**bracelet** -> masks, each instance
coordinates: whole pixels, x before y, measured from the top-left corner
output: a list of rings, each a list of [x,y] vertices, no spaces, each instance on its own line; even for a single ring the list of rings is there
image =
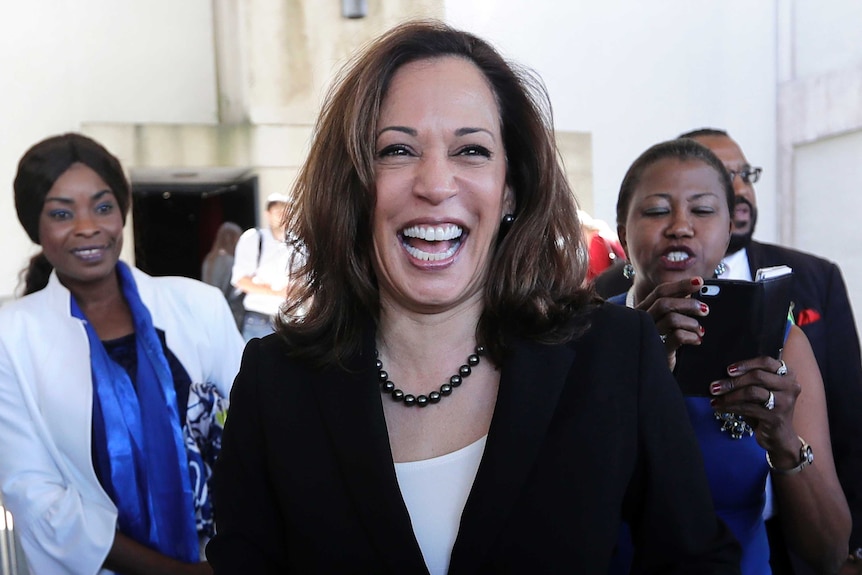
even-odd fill
[[[771,461],[768,451],[766,453],[766,459],[772,473],[778,475],[793,475],[798,473],[807,466],[813,463],[814,459],[813,451],[809,444],[802,438],[798,436],[799,439],[802,445],[799,452],[800,454],[800,461],[796,466],[790,469],[779,469],[774,467]]]

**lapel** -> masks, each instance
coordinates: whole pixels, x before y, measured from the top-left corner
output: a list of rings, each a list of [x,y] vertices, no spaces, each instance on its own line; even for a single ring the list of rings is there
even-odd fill
[[[474,573],[491,548],[507,518],[538,456],[575,355],[571,347],[563,345],[546,345],[518,339],[511,347],[511,352],[500,369],[502,373],[498,397],[483,457],[463,513],[458,536],[453,549],[449,574]]]
[[[765,266],[763,262],[763,255],[760,244],[752,240],[747,247],[746,253],[751,276],[753,279],[755,276],[756,270]]]
[[[374,329],[369,321],[361,353],[350,360],[344,369],[331,369],[326,371],[314,387],[323,419],[329,431],[335,454],[343,470],[343,477],[360,519],[381,560],[387,563],[390,571],[397,573],[428,573],[421,552],[414,536],[409,514],[401,496],[395,473],[381,401],[374,358]]]

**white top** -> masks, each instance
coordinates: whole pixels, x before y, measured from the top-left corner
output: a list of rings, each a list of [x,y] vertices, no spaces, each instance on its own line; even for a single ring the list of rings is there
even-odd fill
[[[394,464],[402,496],[410,515],[414,533],[423,555],[427,567],[431,575],[445,575],[448,571],[451,553],[458,533],[462,513],[475,478],[485,447],[487,435],[470,445],[449,454],[425,460]]]
[[[236,245],[231,281],[234,286],[241,278],[250,276],[255,283],[269,284],[274,290],[284,289],[288,284],[290,259],[293,251],[283,239],[274,237],[270,228],[251,228],[242,234]],[[285,299],[280,296],[254,293],[248,293],[244,299],[243,304],[246,310],[274,316]]]
[[[70,292],[60,283],[54,271],[45,289],[4,305],[0,311],[0,488],[5,504],[14,516],[16,529],[33,575],[93,575],[99,571],[115,537],[117,510],[96,477],[92,462],[91,427],[93,389],[88,336],[82,321],[70,315]],[[132,267],[140,297],[149,310],[155,327],[164,331],[168,348],[175,354],[193,382],[213,382],[223,396],[227,398],[239,365],[244,344],[223,295],[218,289],[191,279],[175,277],[151,277]]]
[[[720,279],[730,279],[752,281],[747,253],[747,249],[743,248],[734,253],[726,257],[722,260],[726,266],[726,272],[719,276]]]

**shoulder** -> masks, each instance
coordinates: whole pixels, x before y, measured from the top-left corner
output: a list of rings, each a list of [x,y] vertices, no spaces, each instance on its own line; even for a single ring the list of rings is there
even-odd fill
[[[750,252],[759,253],[765,265],[788,265],[796,271],[803,272],[807,270],[829,270],[838,266],[835,263],[819,256],[806,252],[783,246],[772,244],[752,241],[748,249]]]
[[[138,269],[133,267],[133,274],[142,298],[146,302],[161,304],[169,302],[177,302],[188,308],[210,307],[212,302],[224,297],[221,291],[215,287],[195,279],[177,276],[167,276],[153,277]]]
[[[617,351],[623,348],[630,350],[634,347],[640,347],[644,338],[655,329],[653,324],[648,315],[644,312],[610,302],[603,302],[587,312],[585,317],[588,327],[581,337],[575,339],[571,344],[576,346],[591,345],[607,346]],[[657,334],[654,339],[659,340]]]
[[[20,321],[29,317],[44,317],[54,312],[57,307],[57,302],[64,297],[68,301],[68,292],[58,283],[50,283],[43,289],[6,303],[0,306],[0,326],[8,327],[12,321]]]

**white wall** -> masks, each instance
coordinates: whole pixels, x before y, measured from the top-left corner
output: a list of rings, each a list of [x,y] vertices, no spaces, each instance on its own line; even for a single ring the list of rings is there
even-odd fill
[[[775,167],[775,0],[727,0],[720,2],[681,0],[642,1],[634,0],[577,1],[532,0],[528,3],[512,0],[446,0],[446,12],[448,21],[490,40],[509,57],[537,71],[547,84],[554,109],[557,129],[592,132],[595,216],[614,223],[617,189],[628,166],[648,146],[691,129],[708,126],[727,129],[739,141],[751,162],[764,168],[764,176],[757,188],[761,217],[756,236],[768,240],[775,239],[775,182],[770,176]]]
[[[210,0],[29,0],[20,2],[4,2],[0,8],[0,166],[0,243],[4,256],[0,261],[0,297],[11,295],[17,283],[17,275],[34,249],[15,217],[12,184],[18,159],[29,146],[48,135],[78,129],[84,122],[164,122],[213,123],[218,119]]]

